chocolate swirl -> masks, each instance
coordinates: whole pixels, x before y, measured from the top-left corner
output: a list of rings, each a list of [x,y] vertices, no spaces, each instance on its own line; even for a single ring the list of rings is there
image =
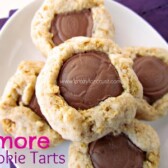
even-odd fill
[[[123,90],[118,73],[108,57],[106,53],[95,51],[88,51],[88,52],[76,54],[66,61],[63,65],[60,71],[58,79],[58,86],[59,84],[61,94],[69,105],[77,109],[87,109],[93,107],[97,105],[102,101],[108,98],[109,97],[116,97],[120,95],[123,91]]]
[[[141,150],[132,143],[128,138],[128,137],[123,134],[117,135],[119,136],[114,136],[110,134],[94,142],[90,143],[89,148],[89,152],[93,166],[95,168],[143,168],[143,163],[146,157],[146,153]]]
[[[73,37],[80,36],[84,36],[91,37],[92,35],[93,22],[91,10],[90,9],[86,9],[79,12],[74,12],[63,14],[61,14],[55,15],[54,19],[52,21],[50,31],[53,35],[53,41],[55,45],[58,45],[69,39]]]
[[[134,67],[133,65],[134,70],[138,77],[143,87],[144,91],[144,99],[146,99],[148,103],[152,104],[161,98],[167,93],[168,93],[168,65],[167,65],[160,59],[155,57],[145,56],[138,56],[134,61]]]

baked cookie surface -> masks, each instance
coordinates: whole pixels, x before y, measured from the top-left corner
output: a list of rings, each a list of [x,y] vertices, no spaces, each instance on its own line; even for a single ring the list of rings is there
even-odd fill
[[[157,134],[152,127],[141,122],[137,120],[133,120],[130,124],[126,124],[102,138],[88,144],[79,142],[72,143],[69,149],[69,159],[68,168],[107,168],[121,168],[119,167],[130,168],[132,167],[137,168],[158,168],[160,159],[160,144],[159,139]]]
[[[32,22],[31,29],[31,33],[32,39],[34,43],[43,55],[47,57],[50,50],[54,47],[73,37],[80,36],[92,37],[103,38],[111,39],[114,34],[114,28],[111,19],[110,15],[105,8],[103,0],[49,0],[45,0],[40,8],[35,15]]]
[[[4,132],[13,136],[13,137],[24,136],[25,138],[29,138],[29,136],[36,136],[37,138],[41,136],[47,136],[50,141],[50,146],[55,146],[63,141],[62,137],[56,132],[52,129],[42,114],[35,95],[35,88],[36,80],[44,64],[43,62],[24,61],[19,65],[15,74],[11,77],[6,86],[3,94],[0,100],[0,119]],[[35,142],[33,148],[37,148],[36,144]]]
[[[139,79],[143,87],[144,97],[143,99],[139,99],[137,102],[138,107],[137,116],[138,119],[151,120],[155,120],[161,117],[166,115],[168,112],[168,51],[164,49],[157,48],[153,48],[133,47],[131,48],[126,48],[124,52],[126,57],[130,57],[134,60],[133,68]]]
[[[132,59],[124,58],[120,55],[121,52],[117,45],[112,42],[111,40],[81,37],[76,37],[53,49],[46,63],[37,80],[36,91],[37,98],[43,114],[53,129],[59,132],[63,138],[75,141],[79,141],[90,142],[110,132],[111,130],[116,128],[121,124],[129,122],[134,118],[136,109],[135,98],[133,97],[142,97],[142,88],[136,76],[131,68],[132,64]]]

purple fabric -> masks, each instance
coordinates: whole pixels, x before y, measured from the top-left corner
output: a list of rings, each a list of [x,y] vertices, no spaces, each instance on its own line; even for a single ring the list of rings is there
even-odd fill
[[[11,10],[9,13],[9,14],[8,18],[4,18],[0,19],[0,29],[1,29],[8,19],[14,14],[16,10]]]
[[[116,1],[121,3],[135,11],[137,13],[150,23],[168,42],[168,0],[116,0]]]
[[[160,6],[166,6],[164,5],[168,4],[168,1],[166,0],[116,0],[116,1],[121,3],[124,4],[124,5],[129,7],[135,11],[140,14],[144,14],[142,13],[145,12],[157,9]]]
[[[14,164],[11,162],[10,163],[10,168],[16,168]]]

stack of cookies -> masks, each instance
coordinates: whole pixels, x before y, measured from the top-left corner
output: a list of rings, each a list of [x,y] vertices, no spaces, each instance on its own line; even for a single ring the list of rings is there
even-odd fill
[[[116,44],[112,40],[114,33],[114,27],[110,15],[105,9],[103,0],[45,0],[41,7],[34,16],[32,23],[31,32],[32,40],[39,50],[47,58],[46,63],[30,61],[25,61],[20,64],[15,74],[8,82],[0,101],[0,118],[4,131],[14,137],[21,135],[27,137],[33,135],[38,137],[44,135],[50,139],[50,145],[54,146],[66,140],[72,141],[69,151],[69,155],[68,168],[158,168],[160,156],[159,151],[160,145],[158,135],[152,127],[138,120],[145,120],[152,121],[164,116],[168,113],[168,51],[158,48],[133,47],[122,49]]]

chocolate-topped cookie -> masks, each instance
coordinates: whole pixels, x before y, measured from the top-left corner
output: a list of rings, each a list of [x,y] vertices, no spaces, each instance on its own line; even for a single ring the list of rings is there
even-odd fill
[[[39,74],[44,64],[44,63],[40,62],[26,61],[20,64],[15,74],[11,78],[8,82],[1,99],[0,104],[0,121],[5,132],[13,136],[13,137],[22,136],[27,137],[32,135],[38,137],[43,136],[47,136],[50,140],[50,146],[54,146],[58,144],[63,141],[62,137],[55,131],[51,128],[46,119],[42,113],[37,100],[35,92],[35,86],[37,77]],[[37,148],[36,144],[35,142],[33,148]]]
[[[160,156],[159,152],[160,146],[159,139],[157,133],[153,129],[153,128],[140,122],[134,119],[130,124],[123,125],[123,126],[99,139],[88,144],[79,142],[75,142],[70,146],[69,153],[69,159],[68,168],[87,168],[85,167],[92,168],[123,168],[121,167],[128,168],[158,168],[159,164]]]
[[[73,37],[85,36],[86,37],[94,37],[99,38],[112,39],[114,32],[114,28],[111,19],[110,15],[104,6],[104,0],[92,0],[94,1],[86,0],[77,0],[79,1],[73,0],[69,1],[65,0],[45,0],[44,2],[33,18],[31,29],[31,35],[34,43],[44,56],[48,57],[48,54],[51,49],[69,39]]]
[[[53,37],[52,39],[54,44],[57,45],[58,45],[69,39],[73,37],[80,36],[92,37],[93,25],[93,19],[91,9],[84,9],[84,10],[76,12],[71,12],[63,14],[58,14],[54,16],[54,18],[51,23],[50,31],[53,35]]]
[[[136,48],[128,48],[124,51],[125,55],[132,58],[134,62],[133,67],[134,70],[138,78],[142,85],[143,89],[143,99],[139,99],[137,102],[138,106],[137,114],[137,118],[147,120],[155,120],[160,117],[166,115],[168,112],[168,59],[168,51],[164,50],[165,49],[153,48],[138,48],[134,47]]]
[[[63,64],[58,77],[58,85],[60,88],[60,92],[61,94],[69,105],[77,109],[82,109],[82,110],[91,108],[97,105],[102,101],[108,98],[109,97],[116,97],[122,94],[123,90],[119,75],[116,69],[111,63],[110,58],[109,60],[108,55],[103,52],[97,51],[87,51],[87,52],[75,54]],[[64,82],[67,80],[72,81],[72,83],[68,83]]]
[[[134,97],[142,97],[142,88],[138,80],[131,67],[133,63],[131,59],[123,58],[120,54],[121,52],[117,45],[112,42],[111,40],[81,37],[76,37],[54,48],[37,80],[36,91],[36,95],[42,112],[52,127],[61,134],[63,138],[75,141],[79,141],[90,142],[108,133],[113,129],[124,123],[130,122],[135,117],[136,105]]]
[[[132,168],[130,167],[139,168],[143,168],[143,162],[145,161],[146,157],[146,152],[145,152],[140,149],[130,141],[130,139],[124,134],[120,134],[115,136],[112,134],[108,134],[102,138],[95,141],[89,144],[89,154],[94,168],[120,168],[124,166],[126,168]]]
[[[157,58],[154,56],[146,56],[144,55],[143,57],[139,56],[134,60],[134,64],[133,66],[134,70],[138,77],[143,87],[144,91],[144,98],[148,103],[152,105],[153,104],[158,100],[163,97],[167,92],[168,94],[168,64],[164,63],[161,59]]]

